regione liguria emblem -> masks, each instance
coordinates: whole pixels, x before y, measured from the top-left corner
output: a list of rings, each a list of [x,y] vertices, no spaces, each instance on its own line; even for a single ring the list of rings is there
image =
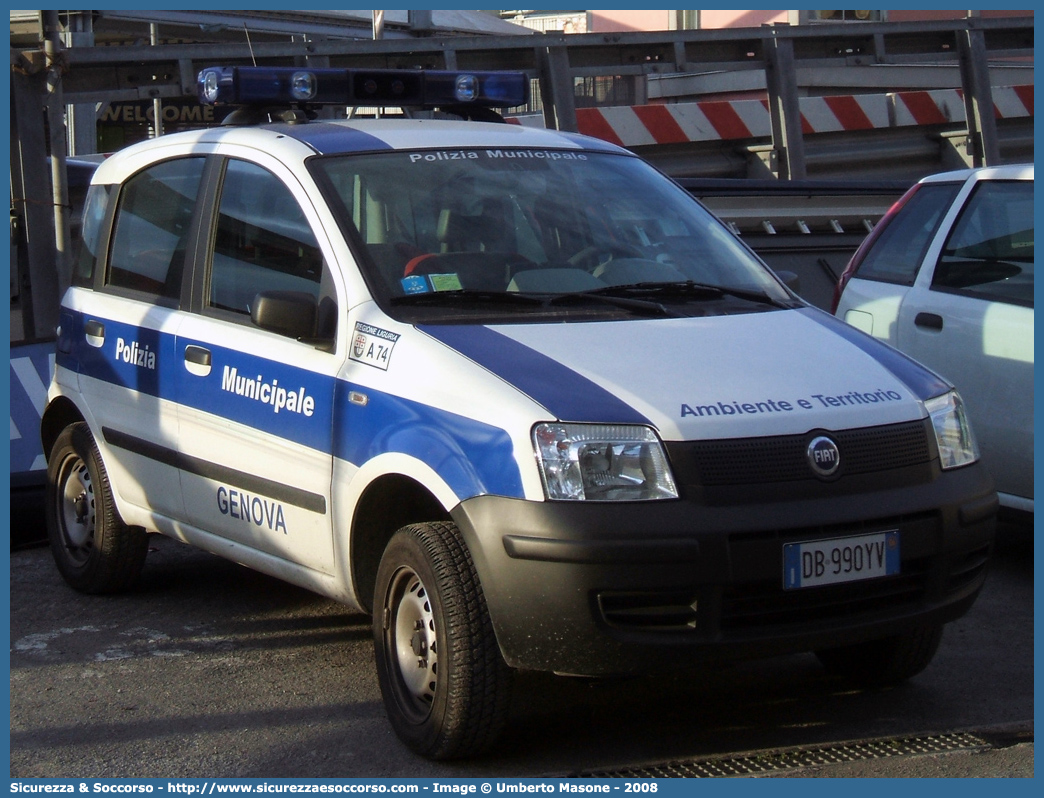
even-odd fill
[[[350,359],[384,370],[388,369],[395,344],[399,338],[399,334],[357,321],[355,328],[355,334]]]

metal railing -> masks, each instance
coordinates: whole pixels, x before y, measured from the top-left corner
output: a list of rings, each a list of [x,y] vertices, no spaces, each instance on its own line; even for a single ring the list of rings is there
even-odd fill
[[[51,107],[50,147],[65,150],[65,130],[53,105],[58,101],[73,109],[69,117],[77,131],[96,125],[95,104],[195,97],[195,76],[200,67],[217,63],[387,68],[508,69],[525,71],[539,88],[534,105],[548,128],[577,131],[577,107],[604,104],[641,105],[648,101],[648,78],[690,74],[752,73],[764,88],[771,118],[771,133],[762,156],[776,179],[805,179],[809,174],[799,95],[816,91],[816,86],[798,85],[798,75],[882,67],[956,67],[965,108],[968,161],[975,165],[999,162],[1000,150],[993,110],[991,68],[998,64],[1032,65],[1034,53],[1033,17],[969,19],[909,23],[874,23],[604,34],[438,37],[408,39],[263,42],[231,41],[219,44],[170,44],[97,47],[73,46],[49,55],[42,49],[12,52],[12,189],[20,230],[25,231],[37,335],[45,335],[57,322],[56,290],[60,291],[67,266],[56,265],[55,210],[40,198],[52,196],[43,109]]]

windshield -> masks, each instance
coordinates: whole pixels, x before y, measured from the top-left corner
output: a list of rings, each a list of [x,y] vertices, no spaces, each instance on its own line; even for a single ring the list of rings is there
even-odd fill
[[[402,320],[502,316],[549,314],[556,316],[685,315],[758,311],[791,304],[792,299],[762,264],[695,200],[644,162],[634,157],[592,152],[485,148],[447,151],[412,151],[317,158],[311,163],[353,243],[376,299],[391,315]]]

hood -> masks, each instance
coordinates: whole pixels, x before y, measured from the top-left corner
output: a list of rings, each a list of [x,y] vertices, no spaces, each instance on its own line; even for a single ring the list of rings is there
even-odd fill
[[[948,383],[900,353],[812,307],[752,314],[678,319],[636,320],[594,323],[475,326],[424,326],[424,331],[505,380],[545,408],[551,421],[652,424],[665,440],[722,439],[805,433],[813,429],[837,430],[895,423],[924,418],[923,400],[947,391]]]

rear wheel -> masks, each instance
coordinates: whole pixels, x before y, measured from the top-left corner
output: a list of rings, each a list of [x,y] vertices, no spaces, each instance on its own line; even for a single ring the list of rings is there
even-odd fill
[[[59,572],[72,587],[86,593],[106,593],[124,590],[133,583],[141,571],[147,552],[147,534],[142,528],[127,526],[118,515],[107,476],[95,441],[86,423],[77,423],[66,428],[59,436],[50,454],[45,511],[49,542]]]
[[[492,745],[506,724],[512,674],[500,655],[479,581],[469,553],[455,525],[447,522],[410,525],[398,531],[389,542],[379,568],[375,593],[373,630],[378,674],[388,718],[399,737],[415,752],[435,760],[476,755]]]
[[[903,682],[923,671],[930,663],[939,647],[943,631],[942,625],[917,628],[910,632],[884,639],[818,651],[816,655],[828,671],[863,687],[878,687],[895,685]]]

